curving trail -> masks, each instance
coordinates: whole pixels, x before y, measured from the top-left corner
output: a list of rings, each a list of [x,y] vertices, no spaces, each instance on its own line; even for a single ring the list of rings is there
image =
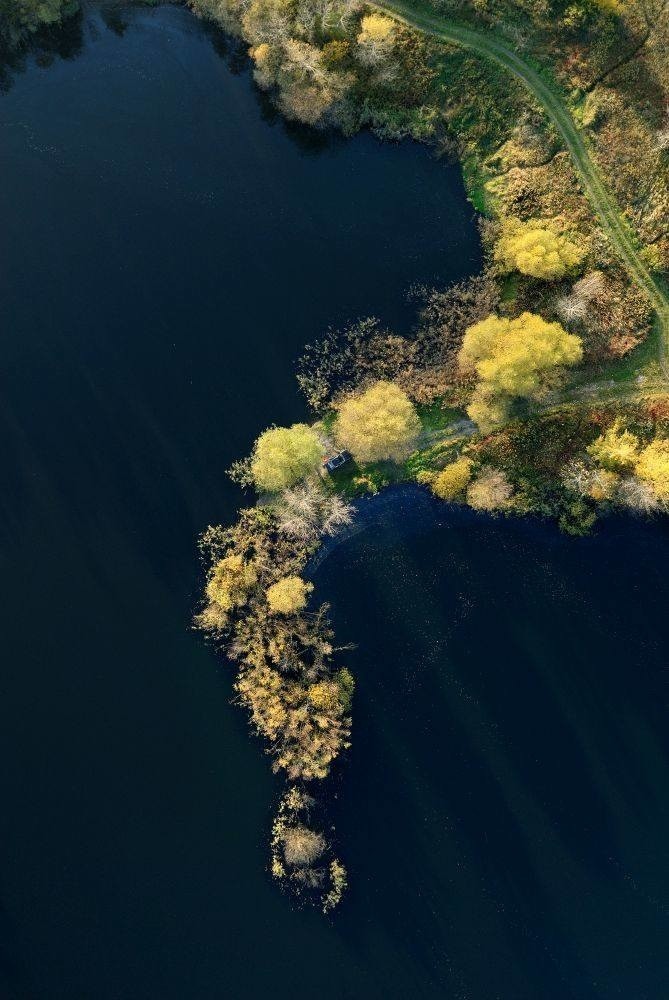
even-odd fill
[[[633,232],[617,206],[588,150],[584,136],[574,120],[558,87],[522,58],[502,40],[490,33],[459,25],[437,14],[422,11],[401,0],[381,0],[370,5],[386,12],[410,27],[451,43],[463,46],[501,65],[522,81],[542,107],[562,137],[582,186],[604,230],[632,278],[646,294],[656,313],[659,327],[659,362],[665,375],[669,379],[669,294],[661,282],[652,275],[640,255]]]

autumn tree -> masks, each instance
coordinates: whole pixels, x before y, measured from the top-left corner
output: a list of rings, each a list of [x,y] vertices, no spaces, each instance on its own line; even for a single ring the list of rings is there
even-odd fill
[[[304,867],[312,865],[325,851],[326,843],[322,835],[302,825],[286,826],[283,832],[283,842],[284,856],[286,863],[292,867]]]
[[[355,680],[350,670],[346,668],[342,668],[334,675],[339,688],[339,700],[343,711],[348,712],[351,707],[352,699],[355,687]]]
[[[381,13],[375,12],[362,17],[361,30],[357,37],[358,50],[360,61],[370,66],[375,66],[387,59],[392,52],[395,43],[396,31],[396,22]]]
[[[420,422],[414,406],[406,394],[393,383],[380,381],[365,391],[344,401],[339,408],[335,431],[337,440],[342,447],[349,450],[358,462],[365,463],[383,460],[400,461],[408,455],[420,431]]]
[[[651,486],[658,500],[665,502],[669,501],[669,439],[657,438],[641,451],[635,466],[635,472],[639,479]]]
[[[268,604],[272,612],[278,614],[293,614],[299,612],[305,607],[309,593],[313,590],[313,584],[305,582],[300,576],[287,576],[282,578],[268,588],[266,595]]]
[[[251,461],[251,473],[256,485],[261,491],[276,492],[289,488],[316,470],[322,458],[323,450],[320,442],[314,430],[305,424],[295,424],[288,428],[277,427],[268,429],[256,440]]]
[[[250,0],[249,4],[233,0],[229,5],[241,19],[241,23],[245,36],[252,40],[254,44],[276,44],[281,43],[291,36],[291,5],[289,0]]]
[[[258,45],[251,47],[249,53],[253,61],[254,67],[253,75],[256,82],[261,89],[268,89],[276,83],[281,64],[281,51],[278,46],[273,46],[266,42],[262,42]]]
[[[351,81],[350,74],[330,71],[323,60],[321,50],[316,46],[304,41],[290,38],[283,44],[281,52],[281,68],[276,80],[280,88],[279,105],[286,116],[308,124],[315,125],[321,121],[333,104],[342,98]]]
[[[561,469],[560,478],[565,489],[580,496],[586,496],[589,490],[591,475],[591,466],[580,458],[573,458]]]
[[[432,480],[431,487],[436,496],[445,500],[453,500],[463,495],[470,481],[472,473],[472,463],[470,459],[463,457],[448,465]]]
[[[343,668],[329,678],[320,681],[314,684],[309,688],[308,695],[311,702],[316,708],[332,712],[336,712],[341,708],[344,712],[349,710],[355,684],[354,679],[349,670]]]
[[[483,428],[488,428],[503,419],[509,403],[514,397],[535,398],[555,383],[557,377],[564,367],[573,365],[581,360],[583,351],[580,338],[566,332],[559,323],[546,321],[538,315],[526,312],[513,320],[493,315],[467,329],[458,358],[460,370],[465,374],[475,372],[480,378],[467,413]]]
[[[601,502],[612,499],[616,495],[620,482],[620,475],[616,472],[606,468],[596,468],[591,471],[589,487],[586,495],[597,502]]]
[[[336,858],[331,861],[329,868],[330,883],[331,887],[324,897],[322,908],[324,913],[328,913],[332,909],[337,906],[348,885],[347,873],[344,865]]]
[[[513,493],[513,489],[504,471],[499,469],[487,468],[481,471],[477,477],[469,486],[467,492],[467,503],[475,509],[490,511],[501,510],[508,507]]]
[[[587,449],[589,454],[605,469],[613,471],[626,471],[632,469],[638,459],[640,444],[638,438],[629,431],[623,428],[621,422],[617,420],[614,424],[595,440]]]
[[[220,632],[226,627],[230,612],[244,605],[258,578],[257,570],[253,562],[247,561],[239,554],[231,553],[216,562],[210,571],[206,587],[206,604],[203,610],[196,618],[196,624],[205,631]]]
[[[662,505],[650,483],[644,481],[635,476],[624,478],[618,489],[617,498],[620,503],[639,513],[646,514],[651,514],[660,510]]]
[[[571,460],[562,470],[560,478],[563,484],[568,491],[599,502],[616,498],[621,486],[621,476],[610,467],[598,467],[579,458]]]
[[[577,266],[583,258],[584,252],[574,243],[541,221],[533,220],[522,222],[517,219],[512,219],[503,225],[500,238],[495,248],[495,259],[502,270],[507,272],[515,270],[532,277],[548,280],[556,280],[563,277]]]
[[[249,709],[253,726],[269,740],[275,770],[284,770],[293,781],[325,778],[333,761],[349,743],[351,721],[348,713],[353,680],[347,670],[333,671],[330,665],[332,656],[331,631],[323,625],[323,609],[313,615],[271,613],[259,608],[238,624],[229,653],[241,665],[234,687],[242,703]]]
[[[315,799],[296,787],[291,785],[282,798],[272,828],[271,851],[271,870],[274,877],[280,880],[289,880],[289,885],[300,887],[300,893],[315,889],[323,912],[327,912],[338,904],[347,886],[347,875],[345,867],[331,852],[331,848],[322,833],[315,829],[311,817],[314,808],[317,804]]]

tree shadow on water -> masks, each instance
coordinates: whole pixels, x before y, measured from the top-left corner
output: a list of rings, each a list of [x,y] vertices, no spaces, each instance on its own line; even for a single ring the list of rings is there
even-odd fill
[[[24,72],[32,62],[42,68],[48,68],[58,59],[71,61],[81,54],[84,45],[83,32],[84,19],[81,10],[60,25],[42,28],[29,37],[18,47],[0,44],[0,93],[9,91],[17,75]]]
[[[276,104],[271,93],[262,90],[254,84],[253,89],[264,122],[272,127],[281,127],[288,138],[306,155],[316,155],[341,144],[345,141],[342,135],[333,129],[314,128],[295,121],[287,120]],[[212,22],[202,21],[202,29],[209,39],[215,52],[221,57],[229,71],[236,76],[251,74],[252,64],[246,43],[242,40],[227,34]]]
[[[260,108],[263,121],[272,127],[279,126],[292,143],[296,145],[302,154],[314,156],[342,145],[346,141],[341,133],[332,128],[318,128],[306,125],[294,120],[286,119],[274,102],[271,94],[255,87],[255,92]]]
[[[85,15],[80,11],[60,25],[42,29],[31,36],[18,47],[11,48],[0,43],[0,92],[8,91],[17,75],[23,72],[32,64],[47,69],[58,59],[71,60],[81,54],[84,46],[84,33]],[[303,155],[318,155],[344,143],[344,137],[332,128],[315,128],[285,118],[277,106],[272,95],[261,90],[254,83],[253,88],[263,121],[272,127],[280,127]],[[212,22],[198,19],[198,24],[229,71],[234,76],[251,75],[251,64],[246,43],[224,32]],[[99,11],[104,26],[121,39],[126,33],[131,23],[126,16],[128,9],[126,3],[116,4],[112,2],[100,6]]]
[[[130,22],[123,17],[123,9],[115,6],[105,6],[100,9],[100,15],[105,26],[118,37],[124,37]]]
[[[247,47],[243,41],[225,33],[222,29],[211,21],[198,19],[204,33],[209,40],[215,52],[224,62],[229,71],[236,76],[244,74],[250,70],[251,61],[248,55]]]

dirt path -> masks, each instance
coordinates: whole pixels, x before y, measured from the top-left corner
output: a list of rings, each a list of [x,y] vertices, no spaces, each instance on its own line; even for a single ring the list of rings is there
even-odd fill
[[[604,230],[625,266],[631,278],[644,291],[656,313],[660,331],[658,360],[665,375],[669,378],[669,296],[663,284],[652,275],[640,255],[634,233],[618,207],[587,147],[585,137],[576,123],[557,85],[518,55],[504,40],[488,32],[456,24],[437,14],[423,11],[402,0],[382,0],[371,4],[413,28],[448,42],[463,46],[499,64],[521,80],[543,108],[561,136],[583,188]]]

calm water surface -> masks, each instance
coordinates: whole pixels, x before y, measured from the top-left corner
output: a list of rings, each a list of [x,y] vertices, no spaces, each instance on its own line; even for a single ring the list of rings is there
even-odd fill
[[[417,488],[406,488],[362,504],[356,536],[327,550],[314,575],[320,595],[333,603],[338,639],[359,643],[349,662],[357,678],[354,744],[339,793],[336,817],[352,871],[353,889],[340,926],[348,945],[366,964],[360,995],[477,998],[568,1000],[660,1000],[668,994],[669,867],[668,604],[669,525],[617,520],[606,523],[594,538],[574,540],[539,522],[486,517],[438,503]]]
[[[292,910],[265,873],[268,826],[279,786],[239,712],[229,705],[230,679],[188,625],[199,587],[194,540],[206,524],[231,519],[241,499],[223,472],[265,426],[305,416],[293,382],[293,359],[324,327],[374,312],[398,330],[411,323],[404,289],[414,281],[455,280],[479,268],[479,242],[458,174],[413,145],[383,146],[370,137],[321,141],[278,123],[258,99],[245,70],[183,10],[165,8],[105,18],[94,11],[48,69],[29,63],[0,101],[0,295],[2,306],[0,553],[4,580],[0,856],[0,996],[56,1000],[173,1000],[266,996],[503,998],[664,997],[667,920],[666,583],[665,526],[616,525],[594,541],[567,543],[548,528],[482,520],[432,507],[413,493],[363,509],[369,528],[332,551],[315,572],[323,595],[334,602],[341,637],[360,642],[350,661],[359,677],[353,754],[336,780],[336,817],[354,888],[334,921]]]

